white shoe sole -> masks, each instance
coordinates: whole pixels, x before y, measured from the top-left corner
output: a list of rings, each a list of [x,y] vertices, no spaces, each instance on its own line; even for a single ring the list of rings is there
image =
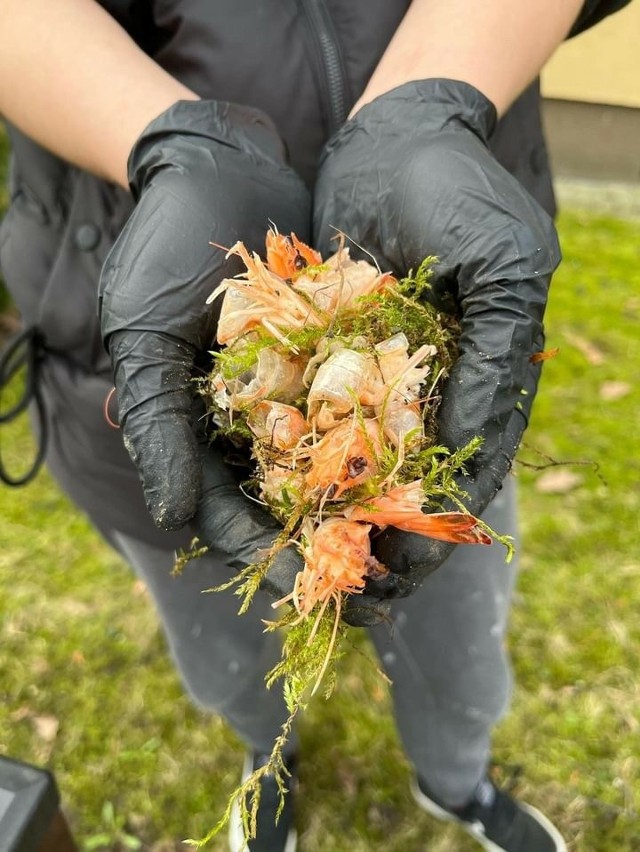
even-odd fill
[[[234,800],[229,820],[229,824],[228,839],[230,852],[249,852],[244,834],[239,804]],[[297,848],[297,833],[295,829],[291,829],[288,834],[285,847],[284,852],[296,852]],[[242,783],[250,776],[252,769],[251,756],[246,756],[242,776]]]
[[[230,852],[249,852],[244,835],[239,806],[234,803],[230,817],[228,839]],[[284,852],[296,852],[297,848],[297,833],[293,828],[288,834]]]
[[[423,793],[414,778],[411,785],[412,793],[417,803],[429,814],[442,821],[451,822],[460,826],[488,852],[505,852],[504,848],[493,843],[490,839],[486,837],[482,823],[478,821],[471,823],[460,819],[440,806]],[[566,843],[556,828],[545,815],[535,808],[519,801],[519,807],[533,817],[545,829],[556,844],[556,852],[567,852]]]

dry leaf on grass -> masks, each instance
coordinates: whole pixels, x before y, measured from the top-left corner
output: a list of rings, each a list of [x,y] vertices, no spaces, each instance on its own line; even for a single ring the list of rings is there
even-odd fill
[[[59,727],[59,721],[56,717],[49,715],[43,715],[41,716],[34,716],[32,720],[37,734],[45,742],[50,743],[55,740]]]
[[[602,383],[599,389],[599,395],[602,400],[607,401],[614,401],[627,395],[631,392],[632,387],[629,383],[622,381],[607,381]]]
[[[538,478],[535,485],[537,491],[543,493],[565,493],[572,490],[582,483],[583,477],[573,471],[561,468],[547,471]]]
[[[32,716],[33,715],[32,711],[29,707],[25,706],[21,706],[10,714],[10,720],[16,722],[21,721]]]
[[[605,362],[605,357],[602,351],[594,344],[590,341],[574,333],[569,332],[565,332],[564,336],[568,343],[577,348],[590,364],[596,366],[600,365]]]
[[[145,583],[140,580],[136,580],[133,584],[133,592],[135,596],[139,597],[143,597],[147,595],[147,588]]]

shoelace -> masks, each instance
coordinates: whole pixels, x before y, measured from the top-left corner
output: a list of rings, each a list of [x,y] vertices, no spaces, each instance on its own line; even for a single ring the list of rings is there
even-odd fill
[[[26,410],[30,403],[34,402],[38,425],[38,442],[34,460],[24,474],[14,477],[8,471],[0,453],[0,480],[9,486],[16,487],[24,485],[33,480],[37,474],[45,458],[48,440],[48,431],[44,403],[39,384],[39,375],[40,365],[45,350],[44,339],[39,331],[34,327],[29,327],[11,339],[0,356],[0,403],[2,393],[21,369],[26,368],[24,391],[18,401],[5,412],[0,405],[0,426],[11,423]]]

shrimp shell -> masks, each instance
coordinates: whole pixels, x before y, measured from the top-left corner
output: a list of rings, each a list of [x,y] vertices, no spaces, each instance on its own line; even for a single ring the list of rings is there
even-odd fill
[[[358,505],[349,510],[349,519],[353,521],[362,521],[371,523],[381,527],[392,526],[405,531],[452,543],[481,544],[492,544],[492,539],[482,529],[478,520],[473,515],[461,512],[423,513],[424,494],[421,479],[389,490],[386,494],[371,500],[365,505]]]
[[[419,442],[424,435],[423,421],[418,401],[420,386],[430,371],[430,365],[419,365],[436,354],[436,347],[429,345],[422,346],[409,358],[408,353],[408,341],[404,333],[399,333],[375,346],[379,367],[384,380],[386,392],[384,398],[376,407],[376,414],[380,416],[385,434],[396,447],[405,441],[407,435],[411,433],[411,444]]]
[[[319,315],[302,295],[294,290],[288,282],[268,269],[257,254],[248,252],[243,243],[238,242],[228,251],[227,256],[238,255],[245,264],[246,271],[232,279],[223,279],[206,301],[208,305],[220,295],[225,294],[217,329],[217,340],[221,345],[230,344],[261,324],[282,343],[287,346],[286,330],[298,329],[307,324],[317,326],[324,325],[327,319]]]
[[[371,525],[355,523],[337,518],[331,518],[321,523],[315,530],[308,546],[304,549],[305,567],[298,575],[293,595],[296,607],[301,614],[308,615],[317,603],[323,603],[340,593],[354,594],[364,592],[367,574],[373,571],[380,573],[384,568],[371,554],[371,542],[369,536]]]
[[[345,348],[334,352],[319,367],[307,396],[308,420],[314,419],[319,430],[325,431],[335,426],[354,409],[356,402],[367,405],[372,404],[382,386],[382,377],[373,357],[368,354]]]
[[[272,503],[280,506],[284,505],[287,493],[295,499],[295,495],[303,493],[304,487],[304,480],[302,474],[296,470],[292,470],[286,466],[274,465],[263,470],[263,479],[261,483],[261,493],[263,497]]]
[[[408,356],[409,341],[404,333],[400,332],[375,345],[375,349],[380,369],[385,382],[391,381],[392,377],[399,373],[406,364]]]
[[[268,440],[275,449],[284,450],[294,447],[303,436],[309,432],[309,427],[301,412],[295,407],[271,400],[264,400],[251,409],[247,417],[247,424],[257,438]]]
[[[236,282],[230,279],[225,279],[220,285],[228,284],[221,307],[216,336],[218,343],[225,345],[233,342],[249,332],[260,324],[260,317],[254,312],[255,304],[248,289],[235,286]]]
[[[385,435],[395,447],[399,447],[401,443],[412,446],[419,443],[424,436],[424,427],[422,414],[418,402],[406,401],[395,394],[388,404],[380,407],[381,421]]]
[[[294,289],[307,295],[315,307],[327,313],[332,313],[338,308],[352,306],[357,298],[384,290],[395,280],[391,275],[382,273],[375,267],[365,261],[355,261],[350,258],[348,248],[343,247],[326,261],[322,275],[306,276],[303,270],[294,283]]]
[[[272,348],[264,348],[259,352],[257,361],[253,368],[242,376],[227,381],[227,387],[231,395],[231,401],[234,408],[241,409],[268,397],[276,397],[282,401],[292,401],[301,393],[304,387],[302,383],[303,365],[296,359],[289,359]]]
[[[231,407],[232,401],[225,381],[221,373],[215,373],[207,384],[208,390],[211,394],[214,402],[221,410],[228,411]]]
[[[369,419],[362,424],[352,419],[342,422],[328,433],[316,444],[309,451],[311,466],[305,477],[306,485],[312,489],[320,488],[324,491],[330,490],[330,499],[338,499],[343,492],[362,483],[378,471],[377,457],[381,450],[378,425]]]
[[[426,344],[422,346],[409,357],[408,352],[408,341],[404,333],[400,333],[375,346],[378,364],[385,383],[405,396],[409,394],[413,399],[417,398],[419,387],[430,371],[430,365],[423,363],[438,353],[435,346]]]

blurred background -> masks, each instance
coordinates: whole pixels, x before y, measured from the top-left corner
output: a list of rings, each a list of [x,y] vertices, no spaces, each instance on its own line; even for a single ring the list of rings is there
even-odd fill
[[[510,634],[516,681],[512,711],[496,732],[494,778],[546,812],[562,829],[573,852],[633,852],[640,849],[640,622],[636,614],[640,592],[640,438],[640,143],[640,5],[635,3],[591,31],[562,46],[543,74],[544,115],[560,206],[558,224],[565,258],[553,284],[547,322],[547,347],[560,350],[546,365],[534,415],[514,472],[519,482],[522,526],[521,569]],[[243,748],[224,723],[192,708],[182,694],[143,586],[109,550],[43,471],[30,487],[0,490],[0,753],[53,770],[66,813],[81,850],[186,850],[181,839],[202,836],[220,815],[238,780]],[[377,672],[365,635],[353,630],[353,644],[342,662],[337,690],[328,702],[318,699],[301,722],[302,760],[299,825],[301,852],[387,852],[472,852],[476,847],[454,828],[443,829],[416,809],[408,789],[410,772],[394,730],[387,689]],[[31,451],[27,424],[22,421],[1,432],[2,454],[16,471]],[[0,339],[17,329],[19,320],[0,285]],[[6,139],[0,134],[0,205],[5,208]],[[222,837],[209,848],[226,849]]]
[[[545,68],[541,79],[544,102],[545,129],[556,176],[560,179],[558,189],[561,199],[569,201],[579,197],[580,186],[595,181],[632,184],[637,191],[640,180],[640,63],[638,55],[640,40],[640,5],[632,2],[619,13],[604,20],[598,26],[563,44]],[[608,190],[614,210],[616,185]]]

